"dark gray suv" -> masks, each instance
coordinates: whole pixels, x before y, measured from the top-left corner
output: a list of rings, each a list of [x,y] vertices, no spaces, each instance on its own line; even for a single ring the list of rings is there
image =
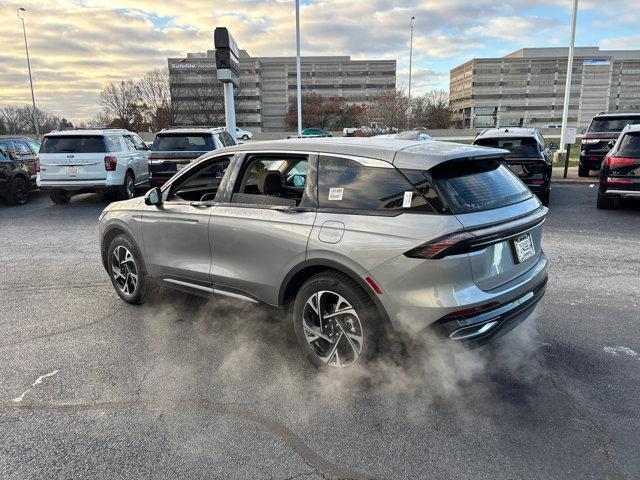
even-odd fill
[[[119,296],[129,303],[141,303],[151,282],[205,296],[225,296],[279,307],[288,313],[302,350],[316,366],[345,367],[371,357],[391,329],[418,336],[429,332],[451,341],[479,345],[499,336],[527,318],[545,291],[547,259],[541,248],[542,227],[547,210],[503,162],[507,151],[452,143],[378,139],[337,138],[259,142],[222,149],[205,155],[143,198],[110,204],[100,216],[100,238],[103,263]]]

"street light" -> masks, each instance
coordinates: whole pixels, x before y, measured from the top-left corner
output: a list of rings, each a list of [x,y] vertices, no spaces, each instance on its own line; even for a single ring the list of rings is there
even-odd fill
[[[568,115],[573,64],[575,38],[577,14],[578,4],[578,0],[573,0],[572,23],[570,37],[570,43],[568,56],[567,71],[564,102],[563,109],[560,148],[560,152],[565,152],[565,156],[569,157],[566,152],[565,143],[567,128]],[[565,163],[568,164],[568,157]],[[565,171],[565,177],[566,175],[566,169]]]
[[[17,10],[18,17],[22,22],[25,47],[28,69],[31,90],[32,102],[32,118],[37,136],[39,136],[39,129],[38,124],[36,118],[36,107],[34,93],[30,62],[27,40],[25,24],[24,19],[21,15],[21,12],[26,12],[26,9],[20,6]]]
[[[410,51],[409,72],[408,93],[409,100],[411,97],[411,90],[412,68],[412,53],[413,31],[413,20],[415,20],[415,16],[412,16],[410,20]]]
[[[297,101],[297,119],[298,135],[302,135],[302,113],[301,90],[301,70],[300,47],[300,37],[299,0],[296,0],[295,8],[296,6],[296,79]]]

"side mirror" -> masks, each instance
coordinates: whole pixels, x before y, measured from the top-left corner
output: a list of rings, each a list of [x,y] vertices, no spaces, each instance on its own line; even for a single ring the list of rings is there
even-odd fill
[[[549,146],[550,149],[553,150],[557,150],[558,148],[558,144],[556,143],[550,143]]]
[[[615,146],[615,142],[614,140],[610,140],[607,145],[608,145],[608,148],[611,149]]]
[[[158,206],[162,204],[162,193],[160,187],[154,187],[147,192],[144,197],[146,205],[153,205]]]

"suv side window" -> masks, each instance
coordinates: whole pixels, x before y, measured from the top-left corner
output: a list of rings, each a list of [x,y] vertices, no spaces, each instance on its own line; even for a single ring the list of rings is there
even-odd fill
[[[406,178],[394,167],[388,168],[373,166],[366,166],[354,160],[344,158],[321,155],[319,159],[318,186],[318,196],[319,208],[326,210],[344,210],[363,211],[362,213],[377,213],[381,214],[409,212],[414,211],[433,212],[432,208],[427,201]]]
[[[14,140],[13,143],[13,151],[18,155],[26,156],[31,155],[32,155],[32,153],[29,147],[25,141],[18,141]]]
[[[128,148],[128,150],[133,151],[137,150],[136,146],[131,136],[129,135],[124,135],[123,137]]]
[[[5,157],[9,158],[9,146],[8,142],[0,142],[0,151],[2,151],[3,152]]]
[[[32,151],[36,154],[38,154],[40,149],[40,144],[34,141],[29,140],[27,142],[31,148]]]
[[[187,174],[171,186],[167,199],[169,201],[213,201],[216,195],[230,161],[229,157],[222,157],[205,163]]]
[[[135,134],[131,136],[135,147],[137,150],[144,151],[149,150],[144,142],[139,136]]]
[[[122,149],[120,141],[118,136],[114,135],[107,135],[105,138],[108,152],[120,152]]]
[[[304,155],[251,155],[246,158],[232,195],[231,202],[247,205],[266,206],[287,206],[291,207],[304,206],[306,197],[308,157]]]

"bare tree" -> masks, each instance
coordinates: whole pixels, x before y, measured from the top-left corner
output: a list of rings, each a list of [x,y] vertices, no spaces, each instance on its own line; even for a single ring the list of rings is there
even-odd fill
[[[411,126],[416,127],[424,127],[430,129],[448,129],[451,125],[452,114],[449,105],[448,92],[441,90],[432,90],[424,95],[411,99]]]
[[[130,81],[112,82],[105,85],[100,94],[99,101],[104,113],[107,117],[112,119],[112,123],[116,122],[120,128],[136,129],[140,129],[139,121],[141,106],[139,88],[134,82]]]
[[[163,128],[168,127],[171,123],[171,98],[168,69],[164,68],[154,70],[147,72],[137,84],[139,97],[144,106],[146,121],[154,132]]]
[[[407,124],[409,108],[409,99],[406,93],[402,90],[397,89],[392,91],[386,92],[380,95],[376,98],[371,106],[367,109],[369,118],[373,121],[379,122],[391,128],[400,129],[404,129]]]
[[[5,124],[7,132],[14,134],[19,133],[21,129],[21,120],[20,107],[15,105],[6,105],[1,107],[0,108],[0,118],[1,116],[4,124]]]

